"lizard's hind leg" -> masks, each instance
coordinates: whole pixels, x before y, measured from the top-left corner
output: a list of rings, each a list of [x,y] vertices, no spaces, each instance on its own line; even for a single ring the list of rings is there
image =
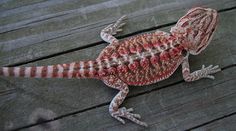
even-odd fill
[[[119,93],[114,97],[109,106],[109,111],[112,117],[113,117],[124,124],[125,124],[125,122],[121,117],[128,119],[142,126],[146,126],[147,128],[147,124],[146,123],[139,120],[138,119],[142,117],[138,114],[131,113],[133,110],[133,108],[125,109],[127,108],[123,107],[119,108],[119,107],[125,99],[129,91],[128,85],[121,80],[115,76],[113,75],[112,75],[102,78],[103,82],[110,87],[114,88],[119,90]]]
[[[112,35],[115,35],[119,32],[123,30],[120,28],[126,24],[122,21],[127,17],[125,15],[123,16],[117,20],[114,24],[111,24],[106,27],[101,31],[100,35],[103,40],[111,44],[112,43],[116,41],[119,41]]]

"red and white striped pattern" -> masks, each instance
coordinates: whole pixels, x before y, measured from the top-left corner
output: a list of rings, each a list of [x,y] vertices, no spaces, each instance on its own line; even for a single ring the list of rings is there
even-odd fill
[[[102,75],[104,75],[104,69],[103,65],[106,65],[107,61],[97,60],[95,61],[86,61],[74,62],[67,64],[62,64],[45,66],[29,67],[4,67],[0,68],[0,75],[5,76],[22,77],[41,78],[96,78]],[[102,74],[99,74],[99,72],[103,71]]]

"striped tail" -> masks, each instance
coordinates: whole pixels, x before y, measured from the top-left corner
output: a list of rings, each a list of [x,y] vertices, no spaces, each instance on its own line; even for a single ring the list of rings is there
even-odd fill
[[[6,76],[21,77],[40,78],[98,78],[107,74],[103,68],[102,67],[103,63],[102,63],[99,61],[81,61],[79,62],[74,62],[67,64],[62,64],[45,66],[27,67],[4,67],[0,68],[0,76]]]

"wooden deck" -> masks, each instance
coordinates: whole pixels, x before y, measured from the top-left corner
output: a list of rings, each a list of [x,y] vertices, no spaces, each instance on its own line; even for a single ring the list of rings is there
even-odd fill
[[[219,65],[223,70],[215,75],[216,79],[215,81],[205,79],[190,83],[184,83],[180,69],[169,79],[159,83],[142,87],[130,87],[130,92],[128,97],[123,104],[125,107],[133,107],[136,113],[142,114],[142,120],[149,124],[149,128],[144,128],[129,121],[123,125],[111,117],[108,112],[108,104],[115,95],[117,91],[106,86],[101,81],[90,79],[42,79],[12,78],[0,77],[0,130],[58,130],[62,131],[66,130],[70,131],[87,130],[143,130],[162,131],[191,130],[196,131],[209,130],[232,131],[236,129],[236,35],[236,0],[230,0],[156,0],[86,0],[82,1],[74,0],[59,0],[55,1],[43,0],[0,0],[0,66],[31,66],[55,64],[83,60],[95,59],[99,53],[107,44],[102,41],[99,35],[100,30],[109,24],[113,23],[116,19],[125,14],[128,16],[127,23],[123,32],[118,35],[119,39],[129,37],[141,33],[159,30],[169,31],[171,26],[188,10],[192,7],[200,6],[213,8],[218,10],[220,16],[218,29],[209,47],[201,54],[197,56],[191,56],[190,61],[191,69],[195,70],[200,68],[202,64],[208,65],[212,64]]]

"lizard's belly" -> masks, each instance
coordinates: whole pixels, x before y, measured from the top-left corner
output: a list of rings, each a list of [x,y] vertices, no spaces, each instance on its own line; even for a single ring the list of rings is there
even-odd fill
[[[166,79],[172,75],[181,63],[183,59],[182,57],[178,58],[171,59],[168,61],[162,61],[157,64],[158,65],[152,66],[154,65],[149,65],[149,67],[145,69],[141,67],[140,67],[135,70],[128,70],[127,72],[121,73],[123,72],[118,72],[118,77],[127,84],[130,85],[139,86],[151,84]]]

